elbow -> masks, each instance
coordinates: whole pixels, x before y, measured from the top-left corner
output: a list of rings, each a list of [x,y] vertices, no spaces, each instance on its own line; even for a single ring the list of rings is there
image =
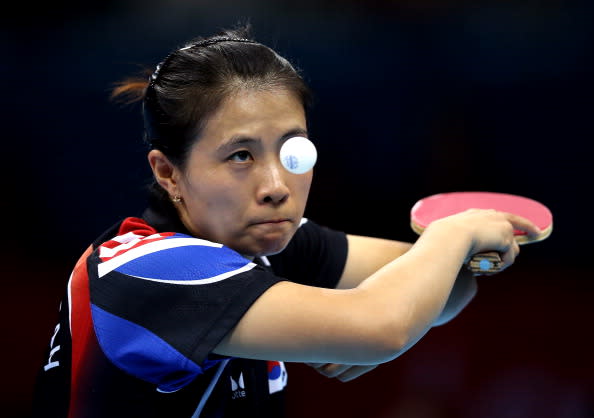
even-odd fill
[[[473,277],[462,287],[457,284],[451,294],[443,310],[432,326],[437,326],[446,324],[460,314],[470,303],[474,298],[477,292],[477,285],[475,277]]]
[[[386,338],[378,344],[376,354],[378,363],[383,363],[394,359],[402,354],[406,350],[410,343],[411,339],[405,334],[401,332],[392,332],[394,333],[384,335]]]
[[[348,347],[350,348],[342,353],[350,357],[345,363],[362,364],[377,364],[387,362],[399,356],[412,346],[431,327],[431,323],[435,319],[422,310],[416,303],[405,300],[396,301],[385,298],[370,298],[370,302],[358,305],[358,309],[351,309],[351,314],[348,321],[344,322],[348,336],[342,348]]]
[[[356,320],[350,321],[345,330],[344,337],[324,349],[329,356],[323,361],[334,363],[368,365],[385,363],[399,356],[406,348],[410,339],[407,329],[400,323],[379,318],[365,320],[363,317],[357,316]]]
[[[378,362],[384,362],[392,360],[401,355],[419,341],[432,327],[432,323],[435,318],[424,310],[420,310],[414,303],[410,304],[402,303],[399,309],[392,306],[391,312],[382,316],[382,320],[378,321],[377,334],[376,338]]]
[[[375,327],[371,328],[372,333],[369,337],[368,353],[372,358],[370,362],[377,363],[383,363],[392,360],[402,354],[409,347],[413,344],[415,334],[407,322],[402,320],[385,318],[385,320],[377,322]]]

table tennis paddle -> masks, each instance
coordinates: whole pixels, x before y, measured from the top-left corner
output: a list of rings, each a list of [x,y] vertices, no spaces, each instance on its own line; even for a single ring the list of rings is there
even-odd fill
[[[436,194],[421,199],[414,204],[411,210],[411,228],[420,235],[429,224],[438,219],[473,208],[480,209],[493,209],[504,212],[512,213],[526,218],[539,227],[542,232],[538,236],[530,237],[523,231],[515,230],[515,238],[519,245],[541,241],[547,238],[552,232],[553,221],[551,211],[543,204],[535,200],[522,196],[496,192],[469,191],[465,192],[453,192]],[[491,274],[499,271],[503,262],[497,252],[486,252],[474,255],[468,263],[468,267],[476,274]]]

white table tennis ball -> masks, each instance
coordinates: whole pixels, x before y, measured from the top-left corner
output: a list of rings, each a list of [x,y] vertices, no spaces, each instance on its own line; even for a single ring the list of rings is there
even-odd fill
[[[280,159],[283,166],[290,172],[296,174],[302,174],[307,172],[312,169],[316,162],[317,158],[317,151],[315,146],[308,138],[296,136],[289,139],[282,145],[280,152]]]

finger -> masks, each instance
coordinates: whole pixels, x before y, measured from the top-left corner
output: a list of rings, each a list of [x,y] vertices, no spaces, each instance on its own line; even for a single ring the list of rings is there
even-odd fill
[[[371,365],[367,366],[353,366],[336,377],[339,380],[343,382],[347,382],[359,377],[364,374],[376,368],[378,365]]]
[[[308,362],[304,363],[304,364],[309,366],[313,368],[317,368],[324,365],[324,364],[328,364],[326,363],[315,363]]]
[[[506,217],[515,229],[525,231],[529,237],[533,237],[538,236],[542,232],[539,227],[529,220],[528,219],[518,215],[510,213],[505,213]]]
[[[503,270],[513,264],[520,251],[520,247],[517,241],[513,240],[508,250],[504,252],[502,256],[502,260],[504,265],[502,269],[500,270]]]
[[[341,374],[353,366],[351,365],[340,364],[330,363],[326,363],[324,364],[318,364],[312,367],[321,374],[329,378],[333,378]]]

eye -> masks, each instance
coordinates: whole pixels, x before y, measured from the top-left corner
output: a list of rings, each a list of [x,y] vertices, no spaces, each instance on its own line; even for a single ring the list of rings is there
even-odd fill
[[[253,159],[249,151],[243,150],[242,151],[238,151],[229,156],[228,159],[230,161],[241,163],[249,162]]]

